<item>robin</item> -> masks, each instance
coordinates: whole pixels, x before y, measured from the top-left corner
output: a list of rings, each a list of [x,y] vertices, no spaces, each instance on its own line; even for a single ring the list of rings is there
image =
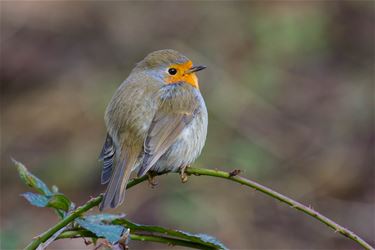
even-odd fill
[[[101,184],[107,184],[107,188],[100,206],[100,210],[117,207],[124,201],[126,185],[132,172],[136,170],[139,177],[163,172],[180,172],[181,178],[185,182],[187,177],[184,171],[200,154],[206,140],[208,117],[204,100],[200,92],[196,72],[205,69],[205,66],[193,66],[192,61],[177,51],[168,49],[152,52],[136,65],[128,77],[116,90],[105,112],[105,121],[107,129],[107,134],[100,158],[103,163],[101,178]]]

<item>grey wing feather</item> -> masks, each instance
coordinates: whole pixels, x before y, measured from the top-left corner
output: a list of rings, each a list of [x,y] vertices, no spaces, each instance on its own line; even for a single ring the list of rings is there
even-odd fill
[[[110,179],[113,169],[114,158],[115,152],[115,148],[113,144],[113,140],[109,134],[108,133],[100,155],[99,158],[103,163],[101,178],[101,183],[104,184],[108,183]]]
[[[141,166],[138,173],[138,176],[144,176],[148,171],[160,158],[170,147],[175,141],[185,127],[190,123],[194,116],[194,112],[189,114],[185,113],[173,114],[164,114],[160,112],[157,112],[153,120],[151,125],[146,139],[144,145],[144,149],[145,155]]]

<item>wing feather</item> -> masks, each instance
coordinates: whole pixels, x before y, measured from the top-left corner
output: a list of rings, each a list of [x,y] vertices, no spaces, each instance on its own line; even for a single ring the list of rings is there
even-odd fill
[[[101,183],[104,184],[108,183],[110,179],[113,169],[114,158],[115,152],[115,146],[114,148],[112,137],[108,134],[107,134],[105,142],[103,146],[103,148],[99,157],[99,159],[103,162],[101,178]]]
[[[148,135],[145,141],[144,146],[145,155],[141,166],[138,173],[138,176],[142,176],[146,174],[149,170],[160,158],[170,147],[176,140],[186,126],[190,123],[194,116],[194,112],[186,113],[177,113],[167,114],[161,111],[158,111],[155,116],[149,130]]]

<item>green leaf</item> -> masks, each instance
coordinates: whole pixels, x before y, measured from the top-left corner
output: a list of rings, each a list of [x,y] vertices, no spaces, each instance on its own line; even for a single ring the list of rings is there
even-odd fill
[[[228,249],[226,246],[217,239],[215,237],[205,234],[193,234],[188,232],[177,230],[176,231],[181,233],[189,237],[193,238],[198,239],[203,242],[212,244],[218,248],[219,249]]]
[[[97,223],[87,220],[83,219],[78,219],[78,217],[75,221],[82,227],[90,231],[99,237],[103,237],[105,238],[112,244],[116,242],[120,239],[122,234],[125,230],[126,229],[122,226],[118,225],[107,225],[100,223],[101,222]]]
[[[60,209],[66,212],[69,211],[70,205],[71,207],[71,202],[65,195],[61,194],[54,194],[49,198],[47,206],[50,207],[57,209]]]
[[[39,207],[46,207],[48,203],[48,198],[44,195],[37,194],[35,193],[27,192],[23,194],[20,195],[22,196],[27,200],[33,205]]]
[[[33,205],[40,207],[50,207],[55,209],[60,218],[62,218],[67,214],[63,212],[68,212],[71,206],[71,202],[65,195],[58,193],[58,188],[55,186],[53,186],[51,191],[44,182],[34,175],[28,171],[26,167],[21,163],[11,158],[17,169],[20,177],[23,182],[30,187],[35,188],[42,195],[31,193],[26,193],[22,195]]]
[[[187,240],[193,242],[199,243],[211,247],[218,249],[229,249],[225,245],[215,238],[215,237],[204,234],[195,234],[182,231],[178,230],[169,229],[158,226],[146,225],[138,224],[134,223],[122,218],[113,221],[114,224],[119,225],[123,225],[132,230],[141,231],[145,231],[164,235],[168,235],[174,237],[178,239]]]
[[[116,219],[121,219],[125,217],[125,215],[123,214],[109,214],[103,213],[101,214],[89,215],[84,217],[84,219],[90,222],[95,223],[110,223]]]
[[[52,193],[49,189],[46,184],[37,177],[30,173],[25,166],[21,163],[17,161],[12,158],[12,160],[15,165],[16,166],[20,177],[23,182],[30,187],[34,188],[39,192],[42,194],[49,195],[53,194]]]

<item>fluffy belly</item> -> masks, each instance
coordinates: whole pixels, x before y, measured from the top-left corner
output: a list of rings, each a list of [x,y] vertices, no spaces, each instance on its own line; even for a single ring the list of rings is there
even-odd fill
[[[189,126],[184,129],[176,141],[151,169],[153,171],[159,172],[168,171],[176,172],[182,167],[189,165],[194,162],[197,157],[199,156],[204,145],[206,139],[207,129],[207,113],[205,109],[195,117]]]

